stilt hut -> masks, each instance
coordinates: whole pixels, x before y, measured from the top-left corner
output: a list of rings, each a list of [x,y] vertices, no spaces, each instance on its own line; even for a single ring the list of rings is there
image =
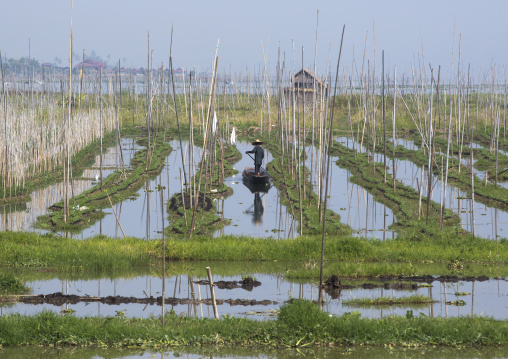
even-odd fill
[[[292,87],[288,87],[284,88],[285,99],[286,103],[292,103],[293,99],[293,92],[296,106],[302,106],[305,100],[305,107],[312,105],[314,96],[314,89],[316,92],[316,100],[319,101],[322,95],[324,97],[328,96],[328,85],[324,82],[322,78],[316,76],[313,72],[308,69],[304,68],[294,75]]]

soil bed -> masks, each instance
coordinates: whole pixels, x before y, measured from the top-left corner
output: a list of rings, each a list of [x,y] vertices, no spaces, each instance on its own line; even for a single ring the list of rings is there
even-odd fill
[[[93,296],[80,296],[71,294],[67,295],[60,292],[50,294],[9,296],[0,297],[0,303],[9,303],[18,302],[28,304],[50,304],[58,306],[66,304],[89,303],[100,303],[110,305],[116,305],[133,303],[155,305],[153,304],[162,305],[162,296],[155,297],[151,296],[143,298],[120,296],[97,297]],[[237,305],[251,306],[260,305],[276,305],[280,303],[269,300],[241,299],[231,299],[216,299],[216,305],[228,304],[232,306]],[[195,305],[200,304],[212,305],[212,299],[195,299],[167,297],[164,301],[165,304],[174,305],[191,304]]]

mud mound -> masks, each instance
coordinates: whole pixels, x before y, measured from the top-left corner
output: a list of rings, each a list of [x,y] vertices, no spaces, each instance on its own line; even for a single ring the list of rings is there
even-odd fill
[[[213,207],[213,201],[211,198],[201,195],[200,194],[198,201],[198,207],[206,211],[210,211]],[[169,206],[169,211],[177,211],[179,208],[183,208],[182,195],[176,195],[171,198]],[[186,209],[190,208],[191,198],[189,194],[184,194],[185,207]],[[192,204],[194,204],[195,198],[192,199]]]
[[[215,281],[214,284],[218,289],[232,289],[241,288],[250,291],[252,291],[254,287],[260,286],[261,282],[257,281],[250,277],[247,277],[240,281]],[[209,285],[209,281],[203,280],[199,281],[194,281],[194,283],[202,285]]]
[[[45,295],[28,295],[4,297],[2,302],[20,302],[28,304],[50,304],[59,306],[66,304],[70,304],[98,302],[110,305],[115,305],[135,303],[155,305],[162,305],[162,296],[154,297],[153,296],[142,298],[118,296],[97,297],[89,296],[66,295],[59,292]],[[234,299],[216,299],[216,305],[228,304],[231,305],[242,305],[246,306],[253,305],[274,305],[279,303],[277,302],[268,300]],[[178,298],[170,297],[165,299],[163,303],[172,305],[185,304],[201,304],[212,305],[212,299],[202,299]]]

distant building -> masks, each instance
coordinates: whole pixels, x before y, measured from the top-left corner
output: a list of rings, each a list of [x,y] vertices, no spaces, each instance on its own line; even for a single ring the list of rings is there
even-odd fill
[[[172,71],[174,76],[178,75],[182,76],[180,75],[184,75],[186,74],[185,70],[181,68],[177,68]]]
[[[83,62],[81,62],[74,66],[74,69],[81,69],[81,68],[86,69],[90,69],[99,70],[102,66],[102,68],[106,68],[106,64],[102,62],[93,60],[91,59],[87,59]]]
[[[294,75],[293,80],[293,87],[288,87],[284,88],[284,93],[286,104],[289,104],[293,102],[293,93],[296,105],[301,106],[305,99],[305,105],[311,105],[314,97],[314,87],[316,91],[315,97],[318,102],[321,98],[321,96],[325,97],[328,96],[328,85],[323,80],[308,69],[304,68]]]

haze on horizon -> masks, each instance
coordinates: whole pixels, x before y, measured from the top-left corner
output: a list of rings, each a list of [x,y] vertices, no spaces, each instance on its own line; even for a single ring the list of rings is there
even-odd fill
[[[172,26],[174,30],[172,52],[174,68],[181,67],[203,71],[210,70],[218,41],[219,71],[254,72],[264,69],[264,57],[271,72],[276,67],[279,47],[288,72],[302,68],[302,47],[305,67],[314,68],[317,16],[319,10],[316,65],[318,74],[326,73],[329,61],[330,71],[334,72],[338,56],[341,32],[344,24],[343,65],[348,69],[352,68],[354,59],[356,71],[360,72],[365,48],[365,64],[376,65],[379,74],[381,66],[381,54],[384,49],[387,71],[395,66],[409,74],[412,67],[431,66],[436,69],[441,65],[444,77],[449,77],[453,51],[454,72],[458,62],[460,42],[461,63],[466,72],[470,63],[473,77],[496,67],[496,75],[505,77],[508,49],[503,43],[508,27],[505,15],[508,11],[508,2],[501,0],[482,1],[452,0],[406,1],[402,0],[341,2],[319,1],[312,4],[302,1],[268,1],[244,2],[228,0],[193,2],[173,2],[161,0],[136,1],[132,0],[74,0],[72,15],[74,53],[93,52],[112,65],[120,60],[125,67],[147,67],[148,32],[154,67],[168,66]],[[40,62],[52,62],[59,58],[64,66],[68,65],[70,41],[71,0],[53,0],[46,2],[35,0],[19,0],[3,4],[0,25],[0,50],[4,58],[28,57],[30,44],[30,56]]]

